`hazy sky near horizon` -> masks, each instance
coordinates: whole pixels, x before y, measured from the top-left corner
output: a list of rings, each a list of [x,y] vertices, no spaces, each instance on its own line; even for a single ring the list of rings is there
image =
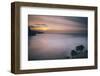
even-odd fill
[[[45,27],[49,29],[46,31],[53,31],[54,30],[64,32],[77,32],[75,33],[80,32],[87,32],[88,18],[86,17],[78,17],[64,16],[57,16],[43,15],[28,15],[28,26],[33,25],[34,26],[35,25],[39,26],[37,25],[41,25],[45,24],[46,26]]]

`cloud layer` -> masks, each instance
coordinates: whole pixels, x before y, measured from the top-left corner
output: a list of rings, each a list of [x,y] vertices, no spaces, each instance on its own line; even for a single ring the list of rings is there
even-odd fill
[[[29,15],[28,18],[28,23],[29,27],[31,25],[35,26],[33,25],[38,25],[45,24],[48,28],[47,32],[48,31],[55,31],[73,33],[73,32],[76,33],[82,32],[83,33],[87,32],[87,30],[88,18],[86,17],[76,17],[62,16],[55,16],[41,15]]]

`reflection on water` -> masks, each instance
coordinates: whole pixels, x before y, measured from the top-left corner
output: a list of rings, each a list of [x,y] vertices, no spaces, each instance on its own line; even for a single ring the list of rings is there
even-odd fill
[[[79,45],[83,45],[85,48],[86,50],[87,48],[87,36],[85,35],[81,35],[65,34],[38,34],[35,36],[29,36],[28,51],[28,59],[31,60],[40,60],[55,59],[66,59],[66,57],[71,57],[71,52],[74,48],[75,50],[75,47]]]

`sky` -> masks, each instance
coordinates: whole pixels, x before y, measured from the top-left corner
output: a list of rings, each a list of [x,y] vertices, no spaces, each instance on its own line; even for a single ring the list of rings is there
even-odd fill
[[[42,26],[38,28],[39,27],[32,29],[35,30],[46,32],[53,32],[68,33],[86,33],[87,32],[88,18],[86,17],[78,17],[64,16],[57,16],[43,15],[28,15],[28,26]]]

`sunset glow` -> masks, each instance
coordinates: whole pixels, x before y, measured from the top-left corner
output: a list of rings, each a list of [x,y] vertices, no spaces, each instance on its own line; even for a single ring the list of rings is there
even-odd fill
[[[47,31],[48,29],[48,27],[36,27],[34,28],[30,28],[31,30],[42,31]]]

